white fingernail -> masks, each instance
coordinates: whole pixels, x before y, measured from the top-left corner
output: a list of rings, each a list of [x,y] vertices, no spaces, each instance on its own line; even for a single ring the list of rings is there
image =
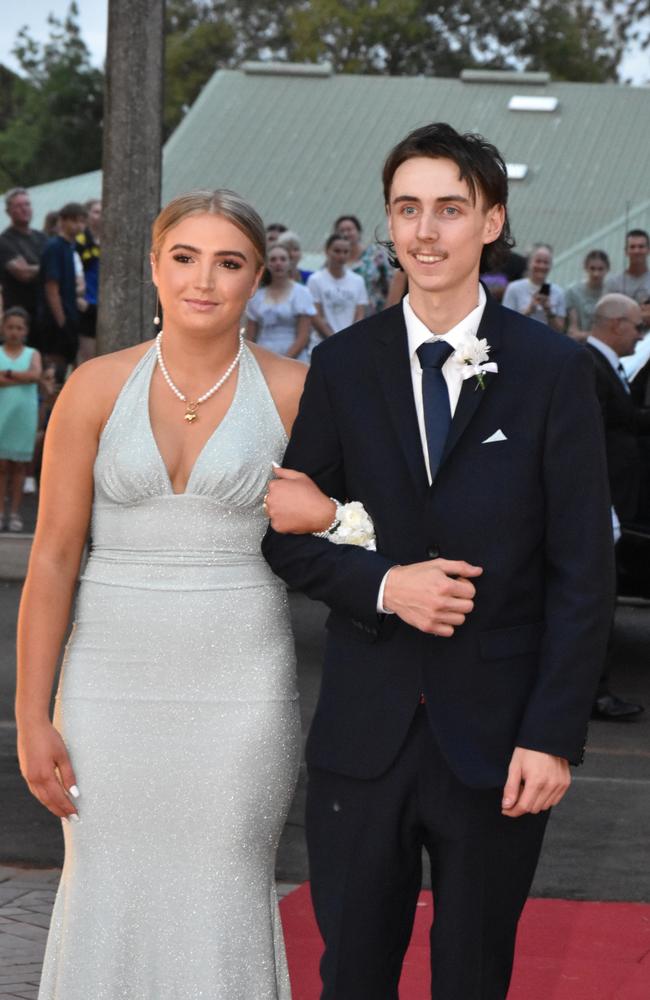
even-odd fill
[[[272,467],[276,469],[281,468],[280,464],[275,461],[272,461]]]
[[[69,790],[68,790],[70,795],[75,798],[78,798],[80,794],[79,790],[77,784],[70,786]]]
[[[70,813],[69,819],[77,824],[80,820],[79,815],[75,813],[71,814]]]

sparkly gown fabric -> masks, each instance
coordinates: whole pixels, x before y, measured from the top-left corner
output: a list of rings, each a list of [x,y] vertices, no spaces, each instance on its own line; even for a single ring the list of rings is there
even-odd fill
[[[55,721],[68,746],[80,791],[78,824],[64,822],[66,857],[50,930],[38,1000],[290,1000],[290,991],[274,882],[274,857],[297,777],[300,741],[294,654],[285,587],[271,572],[259,550],[266,523],[261,504],[273,459],[280,461],[287,439],[262,374],[247,346],[242,353],[236,391],[229,411],[200,454],[183,494],[174,494],[148,419],[148,390],[156,359],[153,349],[145,354],[125,384],[102,434],[96,460],[91,555],[83,575],[57,699]]]

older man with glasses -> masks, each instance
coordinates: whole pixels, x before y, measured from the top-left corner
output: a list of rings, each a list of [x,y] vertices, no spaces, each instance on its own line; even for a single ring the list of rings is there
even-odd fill
[[[650,434],[650,410],[641,409],[634,404],[626,374],[620,359],[631,354],[645,331],[640,306],[631,297],[613,292],[600,299],[596,307],[587,346],[595,365],[597,393],[600,401],[604,424],[608,470],[614,523],[624,525],[635,521],[640,517],[639,504],[642,465],[638,436]],[[609,690],[610,655],[608,661],[601,677],[592,715],[596,718],[609,721],[629,721],[643,713],[643,706],[624,701]]]

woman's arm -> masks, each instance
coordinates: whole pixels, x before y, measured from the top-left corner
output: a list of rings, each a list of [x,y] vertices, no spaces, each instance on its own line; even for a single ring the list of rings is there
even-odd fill
[[[573,339],[582,343],[588,338],[588,331],[584,331],[580,328],[578,310],[574,307],[570,307],[568,311],[568,323],[566,333]]]
[[[274,477],[269,483],[266,506],[272,529],[283,534],[310,534],[325,531],[332,525],[336,512],[336,504],[304,473],[289,469],[278,467],[274,469]]]
[[[314,304],[317,311],[316,315],[311,317],[311,322],[318,335],[323,339],[333,335],[334,332],[325,318],[323,308],[321,302],[315,302]]]
[[[49,706],[56,665],[68,623],[72,600],[88,529],[93,493],[92,473],[106,397],[105,362],[101,359],[88,371],[79,370],[70,377],[54,408],[46,436],[39,505],[39,516],[20,607],[18,623],[18,665],[16,713],[20,767],[31,791],[56,816],[69,816],[77,811],[65,791],[77,783],[64,743],[49,719]]]
[[[287,351],[285,356],[296,359],[303,350],[307,347],[311,325],[311,317],[305,314],[301,314],[296,317],[296,338]]]

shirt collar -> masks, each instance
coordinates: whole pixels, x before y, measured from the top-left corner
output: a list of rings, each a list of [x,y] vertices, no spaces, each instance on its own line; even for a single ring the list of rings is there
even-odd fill
[[[620,362],[620,358],[610,346],[591,334],[587,339],[587,343],[596,349],[607,359],[614,370],[618,373]]]
[[[482,318],[486,302],[486,292],[480,283],[478,289],[478,305],[455,326],[442,336],[432,333],[420,318],[416,315],[411,306],[408,293],[403,300],[403,311],[408,340],[409,356],[412,361],[416,356],[417,350],[423,343],[440,340],[444,340],[456,350],[466,335],[476,335]]]

